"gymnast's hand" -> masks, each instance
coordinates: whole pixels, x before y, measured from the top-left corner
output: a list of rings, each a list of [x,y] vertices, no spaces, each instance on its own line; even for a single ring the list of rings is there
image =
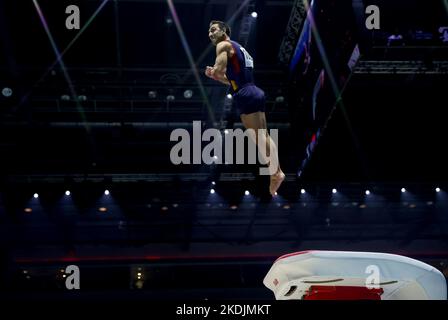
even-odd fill
[[[210,78],[214,79],[213,76],[213,67],[207,66],[205,71],[205,75]]]

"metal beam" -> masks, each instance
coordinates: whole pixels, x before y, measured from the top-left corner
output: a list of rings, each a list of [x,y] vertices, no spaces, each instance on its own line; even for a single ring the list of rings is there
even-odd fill
[[[302,27],[306,16],[306,11],[305,7],[304,0],[296,0],[292,9],[290,17],[286,31],[280,48],[278,57],[280,62],[285,65],[289,64],[289,62],[295,49],[300,33]]]
[[[448,74],[448,61],[433,61],[430,63],[422,61],[376,61],[370,60],[368,61],[360,61],[357,65],[354,70],[354,74],[438,74],[436,75]]]

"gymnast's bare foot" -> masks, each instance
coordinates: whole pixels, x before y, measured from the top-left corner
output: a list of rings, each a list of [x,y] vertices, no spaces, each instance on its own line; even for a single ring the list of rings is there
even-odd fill
[[[270,192],[273,197],[279,188],[281,184],[285,178],[285,174],[280,170],[278,172],[270,176]]]

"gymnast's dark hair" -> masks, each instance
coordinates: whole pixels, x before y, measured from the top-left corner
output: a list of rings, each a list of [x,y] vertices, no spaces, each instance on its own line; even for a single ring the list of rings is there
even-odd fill
[[[219,28],[224,31],[227,35],[228,36],[230,37],[231,33],[231,29],[230,28],[225,22],[216,20],[212,20],[214,21],[211,21],[209,26],[210,26],[214,24],[218,24]]]

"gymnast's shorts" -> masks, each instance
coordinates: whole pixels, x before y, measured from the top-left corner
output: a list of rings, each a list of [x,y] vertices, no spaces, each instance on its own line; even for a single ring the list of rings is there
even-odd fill
[[[240,115],[243,114],[249,114],[254,113],[260,111],[265,113],[265,104],[266,100],[264,91],[259,88],[253,84],[246,84],[232,96],[236,107]]]

